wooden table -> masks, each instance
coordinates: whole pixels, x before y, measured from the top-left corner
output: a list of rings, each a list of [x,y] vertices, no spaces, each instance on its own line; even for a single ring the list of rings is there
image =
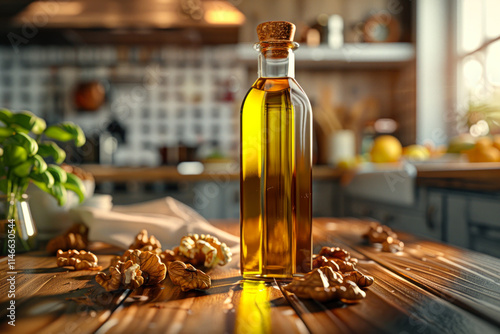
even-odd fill
[[[302,300],[282,289],[283,282],[241,281],[237,257],[228,265],[210,271],[213,287],[205,292],[194,291],[182,292],[167,279],[160,286],[146,287],[133,291],[106,292],[94,280],[95,272],[87,271],[74,272],[64,268],[56,268],[56,258],[40,252],[16,256],[15,283],[16,327],[7,324],[8,289],[7,258],[0,259],[0,333],[7,333],[203,333],[383,333],[500,333],[500,259],[399,233],[406,246],[404,252],[396,254],[378,252],[371,246],[362,244],[361,235],[367,230],[367,221],[324,219],[314,220],[315,252],[323,245],[338,245],[348,250],[359,259],[358,269],[375,277],[375,282],[367,291],[367,297],[359,303],[348,305],[338,302],[322,303],[310,300]],[[109,266],[112,248],[101,248],[96,251],[101,265]],[[237,224],[217,223],[219,227],[237,233]]]

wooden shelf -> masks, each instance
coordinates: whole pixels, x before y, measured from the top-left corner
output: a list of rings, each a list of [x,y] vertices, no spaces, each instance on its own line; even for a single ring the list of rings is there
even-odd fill
[[[397,68],[411,61],[415,58],[415,48],[413,44],[409,43],[346,43],[342,48],[336,49],[332,49],[327,46],[312,47],[302,46],[295,53],[297,65],[301,68],[365,68],[378,69]],[[252,44],[238,44],[237,49],[239,60],[250,66],[257,66],[257,53],[253,48]]]

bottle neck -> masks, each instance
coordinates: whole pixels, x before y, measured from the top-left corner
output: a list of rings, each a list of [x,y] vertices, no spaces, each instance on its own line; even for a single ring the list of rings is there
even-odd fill
[[[268,43],[262,42],[261,44],[257,43],[255,47],[259,51],[258,64],[258,73],[259,77],[274,77],[272,78],[287,77],[294,78],[295,74],[295,68],[294,49],[298,48],[298,43]]]

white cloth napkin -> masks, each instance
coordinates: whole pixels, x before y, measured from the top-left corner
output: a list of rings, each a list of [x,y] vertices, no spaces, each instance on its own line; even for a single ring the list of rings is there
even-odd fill
[[[188,206],[170,197],[138,204],[125,206],[116,206],[109,210],[83,206],[72,209],[71,214],[89,227],[89,240],[103,242],[126,249],[133,241],[139,230],[146,229],[149,235],[154,235],[161,243],[163,249],[170,249],[179,245],[181,238],[189,233],[208,234],[213,235],[230,247],[233,254],[239,252],[239,238],[215,227]]]

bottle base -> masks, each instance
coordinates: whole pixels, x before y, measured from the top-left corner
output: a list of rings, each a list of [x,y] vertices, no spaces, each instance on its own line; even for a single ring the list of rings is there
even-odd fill
[[[283,280],[291,280],[295,277],[303,277],[304,275],[303,273],[287,274],[288,275],[282,274],[272,274],[252,273],[243,273],[242,275],[243,279],[248,280],[260,280],[264,281]]]

